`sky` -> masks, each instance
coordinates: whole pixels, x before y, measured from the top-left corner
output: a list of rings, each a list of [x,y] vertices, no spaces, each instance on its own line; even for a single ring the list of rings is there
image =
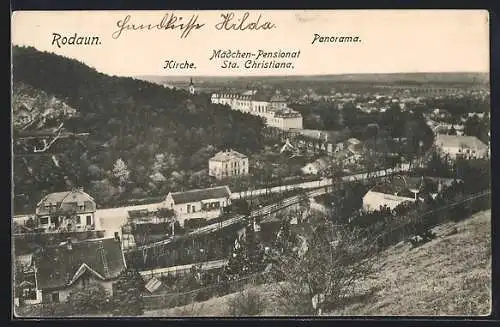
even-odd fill
[[[489,31],[488,12],[483,10],[282,10],[249,11],[247,22],[255,21],[261,15],[260,23],[268,21],[276,26],[271,30],[216,30],[215,25],[222,21],[221,14],[233,12],[236,19],[242,17],[246,11],[31,11],[14,12],[12,18],[12,44],[32,46],[42,51],[48,51],[79,60],[103,73],[122,76],[151,75],[176,76],[307,75],[374,73],[445,72],[489,72]],[[237,61],[238,68],[222,68],[225,59],[209,60],[215,49],[249,52],[300,51],[299,57],[291,61],[294,68],[270,69],[243,69],[245,60]],[[181,30],[149,30],[123,31],[119,38],[112,38],[118,27],[118,22],[130,16],[129,24],[158,24],[164,16],[173,15],[189,20],[192,15],[198,15],[197,22],[205,24],[201,29],[191,31],[186,38],[180,38]],[[74,35],[99,37],[100,45],[56,46],[53,32],[68,37]],[[312,43],[315,34],[323,36],[357,36],[362,41],[355,43]],[[165,60],[194,62],[196,69],[163,69]]]

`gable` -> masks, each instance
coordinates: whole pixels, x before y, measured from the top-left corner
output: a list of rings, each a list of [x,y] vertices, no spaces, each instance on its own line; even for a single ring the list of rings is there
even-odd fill
[[[67,285],[69,286],[73,284],[77,281],[83,276],[85,275],[94,277],[101,280],[105,280],[105,278],[100,274],[93,269],[89,267],[86,263],[83,263],[80,267],[75,273],[74,275],[68,283]]]
[[[118,277],[125,268],[125,260],[122,252],[120,243],[112,238],[95,241],[96,240],[73,243],[71,250],[65,245],[61,246],[47,247],[40,253],[36,255],[35,264],[37,272],[37,284],[40,289],[52,289],[64,287],[72,283],[82,275],[87,272],[91,273],[101,279],[112,279]]]

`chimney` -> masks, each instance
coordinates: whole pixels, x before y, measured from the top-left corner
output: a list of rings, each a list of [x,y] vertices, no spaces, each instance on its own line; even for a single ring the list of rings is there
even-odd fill
[[[66,242],[67,248],[70,252],[73,248],[72,245],[72,241],[70,237],[67,238],[67,244]]]

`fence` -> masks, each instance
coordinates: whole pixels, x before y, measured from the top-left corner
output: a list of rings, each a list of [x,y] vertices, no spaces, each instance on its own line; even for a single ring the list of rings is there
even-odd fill
[[[201,266],[201,270],[203,271],[215,269],[219,269],[225,267],[229,261],[226,259],[221,260],[217,260],[198,263],[194,263],[181,266],[177,266],[171,267],[154,269],[150,270],[140,271],[141,276],[146,277],[144,278],[151,277],[149,278],[158,277],[163,277],[169,275],[175,276],[184,274],[190,272],[193,266]]]
[[[150,310],[170,308],[187,305],[196,302],[205,301],[216,296],[218,297],[243,290],[248,285],[258,285],[263,284],[266,280],[266,272],[260,272],[239,279],[227,281],[182,293],[170,293],[154,295],[144,295],[143,298],[145,310]]]

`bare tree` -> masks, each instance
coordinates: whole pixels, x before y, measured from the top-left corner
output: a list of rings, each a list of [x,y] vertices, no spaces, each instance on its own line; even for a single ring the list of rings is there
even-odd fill
[[[331,225],[325,224],[318,227],[307,240],[307,249],[301,253],[293,253],[281,254],[274,262],[273,277],[284,283],[279,283],[277,299],[285,314],[316,315],[321,314],[321,310],[325,308],[331,309],[342,305],[347,298],[354,296],[354,286],[365,278],[372,272],[376,259],[377,247],[371,236],[365,231],[349,229],[340,229]]]

